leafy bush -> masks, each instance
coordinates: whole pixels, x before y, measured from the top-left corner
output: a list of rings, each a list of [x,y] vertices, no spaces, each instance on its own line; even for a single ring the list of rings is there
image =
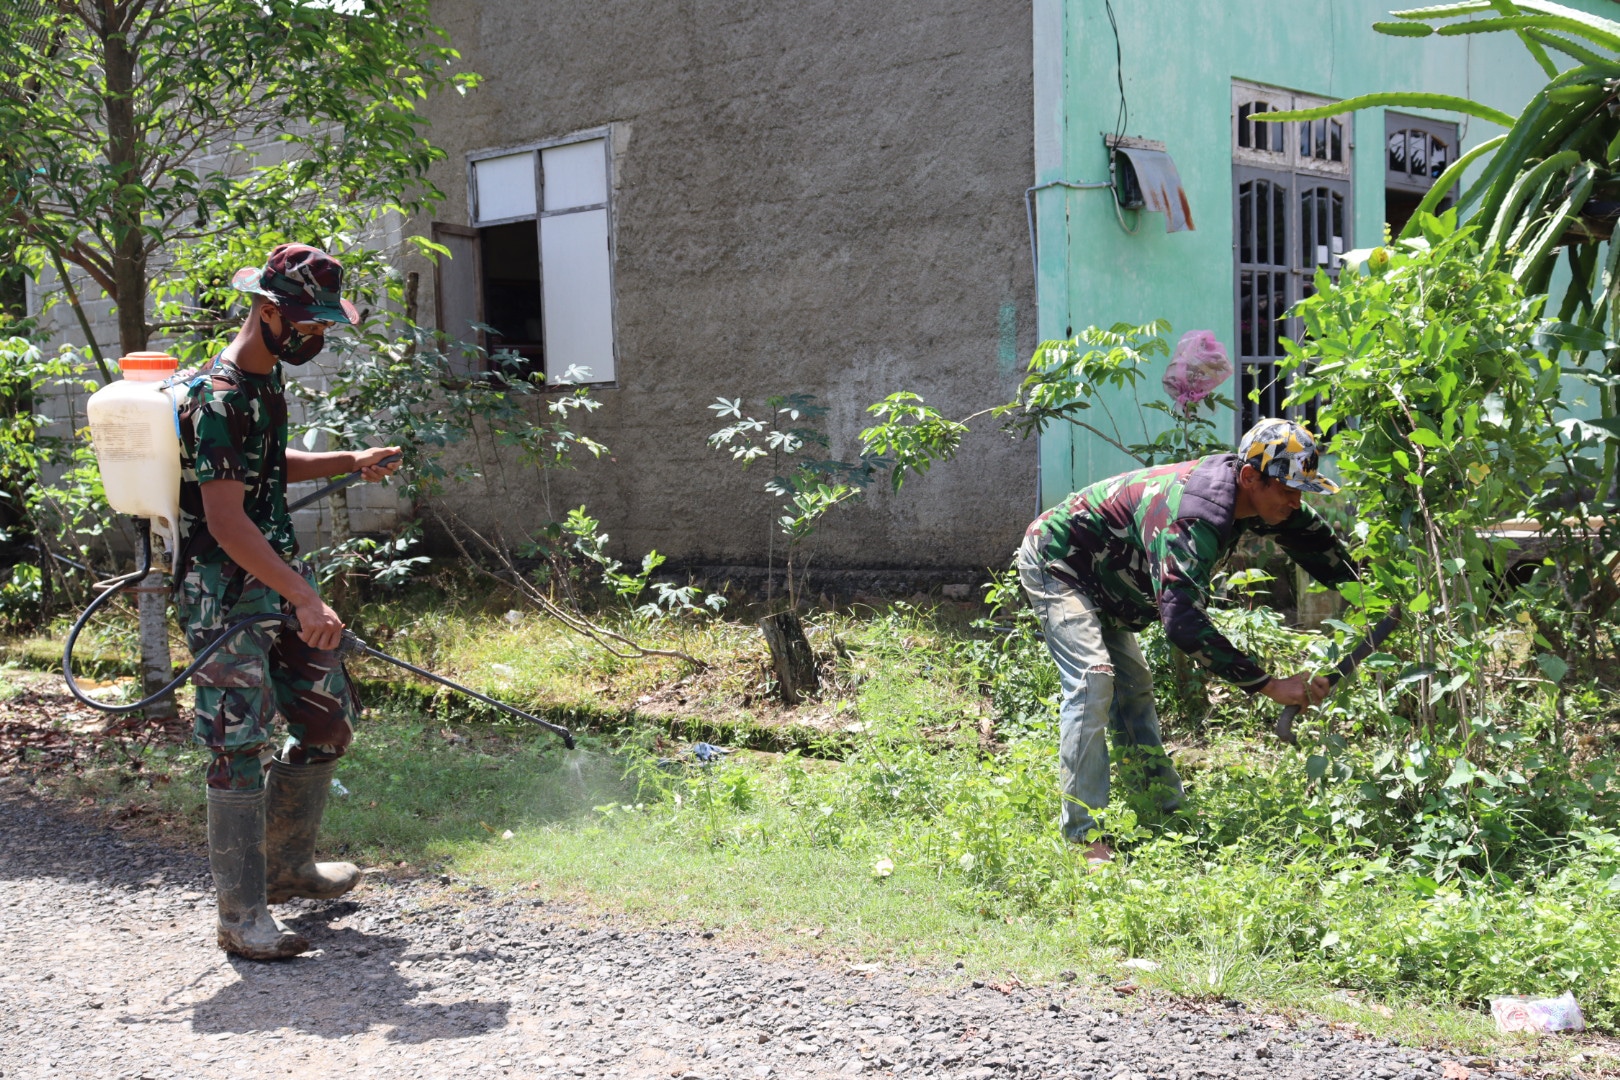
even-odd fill
[[[1555,420],[1562,374],[1535,344],[1541,299],[1527,298],[1514,278],[1483,260],[1474,230],[1456,227],[1454,212],[1441,217],[1423,216],[1424,241],[1377,249],[1365,275],[1347,266],[1337,284],[1319,270],[1314,294],[1295,307],[1307,333],[1299,343],[1290,341],[1284,367],[1294,370],[1293,402],[1321,398],[1321,424],[1339,425],[1331,442],[1346,496],[1357,507],[1354,553],[1363,563],[1362,583],[1341,589],[1359,608],[1357,619],[1399,605],[1423,622],[1420,662],[1407,670],[1396,687],[1416,694],[1416,716],[1421,722],[1449,721],[1461,743],[1472,737],[1467,718],[1487,712],[1484,674],[1494,655],[1488,627],[1511,542],[1491,533],[1500,522],[1527,516],[1559,450]]]

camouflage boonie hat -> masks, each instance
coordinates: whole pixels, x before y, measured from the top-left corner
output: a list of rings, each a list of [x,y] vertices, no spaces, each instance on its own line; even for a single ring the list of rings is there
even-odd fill
[[[1318,473],[1319,457],[1314,436],[1303,426],[1287,419],[1271,418],[1260,421],[1240,439],[1238,453],[1244,464],[1252,465],[1263,475],[1278,479],[1291,488],[1309,493],[1332,494],[1339,491],[1339,484]]]
[[[273,301],[292,321],[301,322],[315,320],[335,323],[358,324],[359,316],[353,304],[341,296],[342,268],[337,259],[322,251],[306,244],[281,244],[272,250],[263,268],[243,268],[234,275],[231,285],[236,289],[261,295]]]

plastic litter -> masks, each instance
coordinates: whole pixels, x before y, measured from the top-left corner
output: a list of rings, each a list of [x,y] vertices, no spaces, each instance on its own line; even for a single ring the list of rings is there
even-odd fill
[[[720,747],[704,742],[697,742],[692,748],[692,753],[701,763],[708,764],[731,752],[729,748]]]
[[[1190,413],[1194,407],[1232,376],[1233,370],[1224,347],[1210,330],[1193,330],[1184,334],[1176,346],[1162,384],[1184,413]]]
[[[1532,1031],[1537,1032],[1579,1031],[1585,1028],[1584,1017],[1572,993],[1566,992],[1558,998],[1535,998],[1527,996],[1506,996],[1492,998],[1490,1002],[1492,1015],[1500,1032]]]
[[[1155,971],[1159,969],[1161,965],[1157,962],[1146,958],[1132,958],[1120,962],[1122,967],[1145,971]]]
[[[351,792],[341,782],[338,778],[333,777],[330,784],[332,792],[339,796],[348,796]]]

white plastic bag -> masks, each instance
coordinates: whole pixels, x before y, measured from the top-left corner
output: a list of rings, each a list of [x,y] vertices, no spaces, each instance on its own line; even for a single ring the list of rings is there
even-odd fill
[[[1506,1032],[1528,1031],[1537,1032],[1579,1031],[1585,1028],[1584,1017],[1572,993],[1568,992],[1557,998],[1534,998],[1527,996],[1507,996],[1491,998],[1491,1011],[1499,1031]]]
[[[1185,333],[1176,346],[1162,385],[1183,412],[1188,413],[1201,401],[1232,376],[1233,369],[1224,347],[1210,330],[1196,330]]]

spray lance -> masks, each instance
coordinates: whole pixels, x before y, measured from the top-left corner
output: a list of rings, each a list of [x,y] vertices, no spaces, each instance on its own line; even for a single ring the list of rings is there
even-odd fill
[[[94,614],[121,593],[143,581],[153,568],[152,532],[159,532],[170,555],[176,550],[180,475],[178,404],[173,383],[178,361],[164,354],[136,353],[119,360],[123,378],[99,389],[88,401],[86,411],[107,500],[112,509],[138,519],[140,540],[139,566],[133,572],[95,583],[101,593],[84,609],[68,633],[63,652],[63,677],[70,692],[79,702],[115,715],[141,710],[174,691],[232,638],[255,624],[282,623],[295,633],[299,629],[295,616],[279,613],[254,614],[228,624],[170,683],[139,701],[116,706],[85,695],[72,674],[72,657],[77,638]],[[357,654],[378,658],[559,735],[570,750],[576,746],[571,731],[379,650],[345,628],[338,651],[340,656]],[[291,513],[361,479],[355,471],[288,505]],[[389,464],[399,459],[397,454],[379,464]]]

